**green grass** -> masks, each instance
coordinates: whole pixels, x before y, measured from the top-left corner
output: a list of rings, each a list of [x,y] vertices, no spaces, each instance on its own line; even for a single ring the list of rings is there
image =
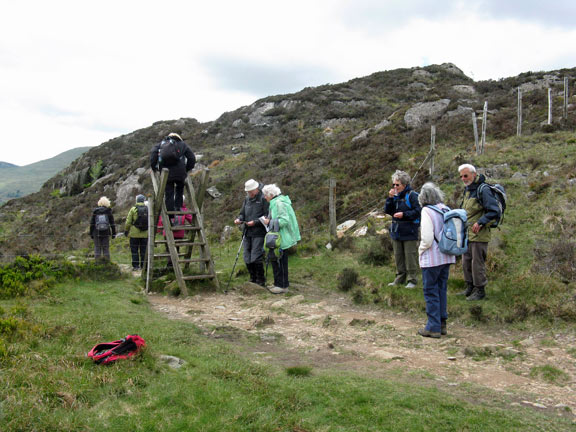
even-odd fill
[[[56,286],[47,296],[27,300],[27,318],[39,328],[12,341],[9,346],[9,358],[2,364],[0,394],[1,399],[0,414],[4,430],[65,431],[98,431],[103,430],[160,431],[200,430],[205,431],[343,431],[508,430],[565,430],[568,424],[563,419],[549,418],[525,408],[509,409],[501,399],[497,405],[490,396],[486,406],[447,393],[433,386],[407,381],[360,377],[355,374],[312,369],[306,366],[297,366],[289,372],[273,365],[257,364],[241,356],[226,342],[207,339],[191,324],[167,319],[152,311],[134,283],[124,280],[113,282],[70,282]],[[139,357],[105,367],[95,365],[85,355],[95,343],[113,340],[133,333],[141,335],[147,341],[147,348]],[[182,368],[174,370],[164,365],[158,357],[162,354],[177,356],[186,362]],[[20,303],[13,301],[4,301],[0,304],[5,311]]]

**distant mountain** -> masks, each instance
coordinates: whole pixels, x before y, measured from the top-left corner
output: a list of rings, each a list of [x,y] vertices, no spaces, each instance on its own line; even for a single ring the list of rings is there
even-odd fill
[[[18,166],[7,162],[4,162],[0,161],[0,169],[7,168],[11,168],[16,167]]]
[[[59,154],[55,157],[23,166],[19,166],[5,162],[0,162],[0,204],[1,204],[13,198],[21,197],[40,190],[45,181],[51,178],[92,147],[79,147]]]

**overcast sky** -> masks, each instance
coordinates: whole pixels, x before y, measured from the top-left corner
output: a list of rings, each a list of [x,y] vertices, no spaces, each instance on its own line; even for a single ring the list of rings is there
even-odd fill
[[[112,138],[150,125],[156,121],[192,117],[204,122],[269,95],[295,92],[305,87],[345,81],[383,70],[452,62],[475,80],[497,79],[525,72],[576,67],[576,0],[440,0],[311,0],[271,1],[249,0],[171,1],[125,0],[89,2],[66,0],[3,0],[0,21],[0,161],[23,165],[46,159],[74,147],[98,145]]]

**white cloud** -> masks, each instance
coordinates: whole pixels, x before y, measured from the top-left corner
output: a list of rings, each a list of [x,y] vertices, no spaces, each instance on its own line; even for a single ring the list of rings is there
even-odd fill
[[[575,9],[571,2],[557,1],[542,5],[531,0],[519,6],[513,1],[497,7],[494,0],[483,0],[473,4],[459,0],[447,0],[439,5],[426,0],[334,0],[275,2],[256,0],[244,2],[221,0],[197,2],[167,0],[163,2],[125,0],[121,2],[106,0],[91,4],[68,0],[23,0],[5,5],[0,20],[0,103],[2,149],[0,160],[18,164],[27,164],[77,146],[96,145],[121,134],[150,125],[155,121],[191,117],[205,122],[266,95],[297,91],[303,87],[338,82],[384,70],[451,61],[476,79],[499,78],[530,70],[546,70],[573,66],[575,33],[567,23],[566,15]],[[30,144],[25,153],[3,143],[19,141],[24,132]]]

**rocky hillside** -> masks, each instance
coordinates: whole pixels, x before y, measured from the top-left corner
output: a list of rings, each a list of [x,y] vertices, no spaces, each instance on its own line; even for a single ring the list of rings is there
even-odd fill
[[[437,127],[437,147],[454,148],[451,160],[437,168],[437,180],[446,183],[455,182],[454,173],[458,163],[474,160],[472,117],[474,111],[481,120],[484,101],[488,101],[487,142],[516,135],[517,87],[523,88],[523,134],[576,129],[575,99],[571,96],[567,119],[562,118],[563,77],[568,76],[573,85],[576,69],[547,72],[528,72],[508,79],[475,82],[452,64],[380,72],[340,84],[308,88],[293,94],[271,96],[222,115],[214,122],[200,123],[194,119],[157,122],[151,126],[111,140],[87,152],[60,173],[46,182],[40,191],[25,198],[11,201],[0,209],[0,224],[3,234],[0,246],[0,254],[59,251],[88,246],[90,238],[85,234],[91,211],[101,195],[111,198],[116,216],[121,222],[137,193],[151,194],[148,157],[151,147],[170,131],[179,132],[199,156],[197,170],[209,166],[212,184],[222,196],[206,200],[206,220],[212,234],[219,235],[224,226],[229,224],[243,199],[242,183],[251,176],[263,182],[276,182],[294,200],[302,225],[317,226],[327,223],[327,179],[336,178],[338,182],[338,219],[377,203],[387,190],[392,172],[399,168],[415,174],[429,150],[431,124]],[[547,125],[547,87],[553,90],[553,124]],[[417,185],[426,180],[426,175],[419,175]]]

